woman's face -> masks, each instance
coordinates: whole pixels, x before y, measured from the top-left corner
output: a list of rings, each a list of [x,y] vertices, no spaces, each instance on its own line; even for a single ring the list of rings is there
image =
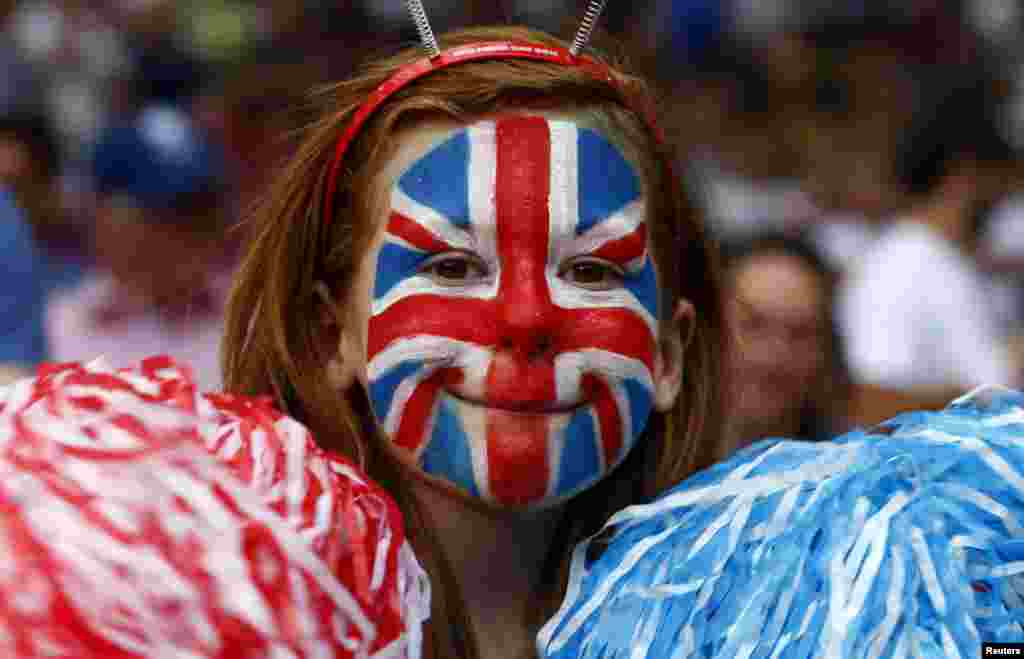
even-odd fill
[[[562,501],[592,485],[621,461],[640,436],[653,409],[670,409],[679,386],[677,359],[667,360],[659,341],[659,285],[648,247],[646,209],[639,171],[604,133],[567,116],[510,114],[465,125],[435,122],[398,136],[396,151],[379,182],[381,212],[375,240],[363,261],[342,322],[341,369],[365,384],[377,418],[396,456],[436,484],[499,507],[538,508]],[[679,353],[678,331],[669,344]]]
[[[730,414],[754,427],[772,427],[798,414],[818,383],[827,360],[826,290],[820,276],[798,259],[782,253],[766,252],[748,257],[731,271],[727,306],[738,340],[736,358],[732,363],[733,398],[730,405]]]

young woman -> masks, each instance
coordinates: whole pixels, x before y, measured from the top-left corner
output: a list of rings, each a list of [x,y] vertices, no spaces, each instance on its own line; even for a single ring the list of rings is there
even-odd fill
[[[387,97],[357,134],[331,178],[336,144],[361,107],[395,72],[423,56],[410,49],[325,92],[325,113],[268,197],[232,297],[224,349],[225,381],[230,393],[275,396],[282,409],[307,425],[322,446],[356,458],[395,498],[404,512],[413,544],[432,579],[432,613],[426,641],[428,657],[499,657],[532,655],[535,632],[564,595],[564,569],[572,546],[623,506],[647,500],[713,461],[719,426],[719,366],[724,349],[719,290],[713,254],[699,221],[668,167],[669,155],[640,109],[650,104],[641,82],[611,65],[602,76],[561,62],[485,58],[438,69]],[[470,29],[441,39],[444,48],[481,42],[512,42],[563,50],[568,45],[544,33],[508,27]]]

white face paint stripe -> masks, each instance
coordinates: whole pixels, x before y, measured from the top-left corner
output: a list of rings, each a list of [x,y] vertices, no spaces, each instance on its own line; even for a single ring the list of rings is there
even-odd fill
[[[599,309],[621,308],[629,310],[636,314],[642,319],[653,336],[658,337],[658,325],[655,318],[628,289],[622,288],[603,291],[594,291],[581,288],[563,280],[556,273],[549,269],[547,277],[552,302],[557,306],[566,309],[584,309],[588,308]]]
[[[419,203],[404,193],[397,184],[392,188],[391,201],[391,208],[423,227],[437,238],[457,249],[472,249],[474,244],[471,234],[455,225],[451,220],[434,209]]]
[[[390,436],[394,436],[397,432],[405,409],[416,388],[425,380],[435,373],[438,368],[424,368],[421,372],[402,380],[395,392],[392,404],[384,421],[385,431]]]
[[[561,403],[570,403],[575,402],[574,397],[579,395],[581,378],[587,366],[587,359],[584,353],[577,351],[557,354],[555,358],[555,380],[557,401]]]
[[[385,243],[399,246],[412,251],[422,251],[420,248],[408,242],[404,239],[386,231],[385,236]]]
[[[422,276],[411,276],[404,279],[391,288],[386,294],[373,301],[371,312],[373,316],[379,315],[398,302],[407,297],[414,295],[430,295],[447,298],[491,300],[496,297],[498,289],[497,277],[487,283],[470,286],[450,287],[439,285],[423,274]]]
[[[600,458],[600,462],[602,470],[601,473],[606,474],[609,467],[609,456],[605,454],[602,429],[595,407],[591,406],[588,410],[594,431],[592,439],[595,443],[597,452]]]
[[[595,349],[587,349],[578,351],[562,353],[555,357],[555,369],[556,389],[559,401],[574,401],[579,395],[582,374],[591,373],[598,375],[613,385],[616,380],[633,379],[638,381],[653,394],[653,376],[643,362],[612,352]]]
[[[422,456],[429,445],[431,441],[431,436],[436,425],[442,399],[439,395],[433,401],[427,421],[423,428],[424,435],[418,445],[417,449],[413,454],[417,464],[421,463]]]
[[[410,361],[427,364],[433,362],[439,367],[451,367],[465,369],[468,374],[472,374],[476,377],[485,377],[491,357],[491,351],[473,343],[454,340],[449,337],[426,335],[417,335],[394,341],[376,355],[367,365],[367,376],[369,380],[375,381],[403,362]]]
[[[640,270],[645,267],[648,256],[646,252],[645,254],[637,258],[632,260],[625,264],[625,268],[627,272],[636,272]]]
[[[578,129],[576,125],[567,121],[548,120],[551,153],[550,162],[549,203],[549,248],[548,261],[549,269],[557,270],[565,257],[564,251],[569,242],[564,238],[574,236],[579,217],[578,182]]]
[[[464,425],[463,430],[466,434],[471,455],[473,471],[476,485],[481,497],[485,500],[492,500],[492,495],[490,487],[486,440],[486,433],[487,411],[482,408],[469,405],[462,405],[460,411],[460,417]],[[470,429],[481,429],[475,432]]]
[[[572,255],[584,255],[592,253],[608,242],[622,238],[636,231],[642,225],[646,215],[646,202],[641,198],[630,203],[603,221],[590,228],[587,232],[575,239],[571,248]]]
[[[569,415],[562,415],[547,419],[547,430],[546,434],[549,471],[549,480],[547,486],[546,495],[549,497],[555,494],[559,479],[561,468],[561,460],[564,452],[566,433],[570,420]]]
[[[622,430],[621,434],[624,444],[622,451],[626,448],[625,443],[634,438],[631,411],[628,398],[624,387],[617,383],[611,383],[610,390],[615,401],[619,413]]]
[[[467,175],[470,219],[470,224],[477,252],[495,271],[494,281],[498,280],[500,264],[497,251],[495,191],[496,187],[497,165],[496,126],[493,122],[479,122],[469,127],[468,132],[470,149]]]

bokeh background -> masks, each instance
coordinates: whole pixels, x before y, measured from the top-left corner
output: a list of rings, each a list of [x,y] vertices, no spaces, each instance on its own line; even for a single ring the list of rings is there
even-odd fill
[[[925,0],[838,2],[783,0],[610,0],[600,38],[652,81],[661,104],[661,124],[677,153],[679,177],[723,247],[727,307],[736,339],[733,352],[724,357],[730,395],[729,450],[758,437],[779,434],[816,439],[914,407],[935,407],[978,384],[1024,385],[1024,213],[1018,152],[1024,144],[1024,8],[1014,0]],[[0,3],[0,360],[7,379],[42,362],[104,358],[126,364],[149,354],[168,353],[190,363],[203,387],[218,387],[217,350],[226,291],[246,237],[246,216],[295,145],[295,133],[309,118],[308,91],[416,39],[402,0],[297,1],[26,0]],[[426,0],[435,31],[488,23],[520,23],[570,36],[586,3],[566,0]]]

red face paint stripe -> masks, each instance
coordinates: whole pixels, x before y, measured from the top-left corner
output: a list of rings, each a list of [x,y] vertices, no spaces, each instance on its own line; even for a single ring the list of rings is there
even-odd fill
[[[409,296],[394,303],[384,311],[370,319],[368,334],[368,353],[370,360],[395,340],[417,336],[440,336],[454,340],[470,342],[484,346],[495,345],[498,335],[497,328],[490,320],[494,315],[491,301],[468,298],[453,298],[427,294]]]
[[[454,248],[430,232],[425,227],[396,211],[391,211],[387,225],[387,232],[414,247],[425,252],[439,252],[448,251]]]
[[[549,235],[550,134],[547,120],[540,117],[512,117],[498,120],[495,127],[496,163],[495,207],[497,230],[497,247],[503,266],[495,307],[500,338],[487,378],[488,399],[504,402],[550,402],[556,398],[553,333],[557,319],[557,308],[552,304],[545,272]]]
[[[589,398],[594,401],[594,408],[598,422],[606,468],[615,463],[622,449],[623,428],[622,421],[614,395],[605,382],[598,377],[591,375],[585,375],[582,381],[582,385]]]
[[[500,406],[530,405],[542,406],[551,404],[556,399],[555,371],[553,353],[534,358],[528,355],[519,355],[507,350],[497,350],[489,369],[487,381],[487,398],[490,403]]]
[[[614,262],[623,266],[643,256],[647,248],[647,236],[646,225],[642,225],[633,232],[616,240],[609,241],[593,252],[592,256]]]
[[[445,377],[443,373],[435,373],[416,386],[403,411],[395,439],[397,445],[411,452],[416,452],[422,447],[428,438],[429,424],[439,393]]]
[[[487,377],[487,397],[492,400],[549,403],[556,398],[552,337],[557,310],[552,303],[545,274],[549,234],[550,137],[547,120],[539,117],[511,117],[496,121],[496,185],[495,196],[498,250],[503,266],[496,305],[502,342],[496,349]],[[500,503],[521,505],[542,499],[547,493],[550,470],[548,459],[549,419],[543,415],[513,414],[491,410],[487,416],[487,452],[491,493]]]
[[[500,503],[512,505],[523,505],[542,499],[547,493],[550,469],[548,453],[549,419],[542,415],[518,414],[505,412],[489,411],[487,415],[487,459],[491,494]]]
[[[602,308],[563,310],[565,326],[573,329],[559,338],[558,347],[559,352],[569,352],[590,349],[597,349],[619,354],[642,362],[649,370],[653,371],[656,341],[647,324],[634,312],[628,309]]]
[[[503,267],[498,296],[501,302],[502,329],[507,340],[519,346],[530,346],[537,331],[550,331],[555,308],[552,304],[546,276],[547,255],[549,242],[550,133],[547,120],[539,117],[514,117],[496,121],[496,187],[495,194],[497,233],[497,247]]]

